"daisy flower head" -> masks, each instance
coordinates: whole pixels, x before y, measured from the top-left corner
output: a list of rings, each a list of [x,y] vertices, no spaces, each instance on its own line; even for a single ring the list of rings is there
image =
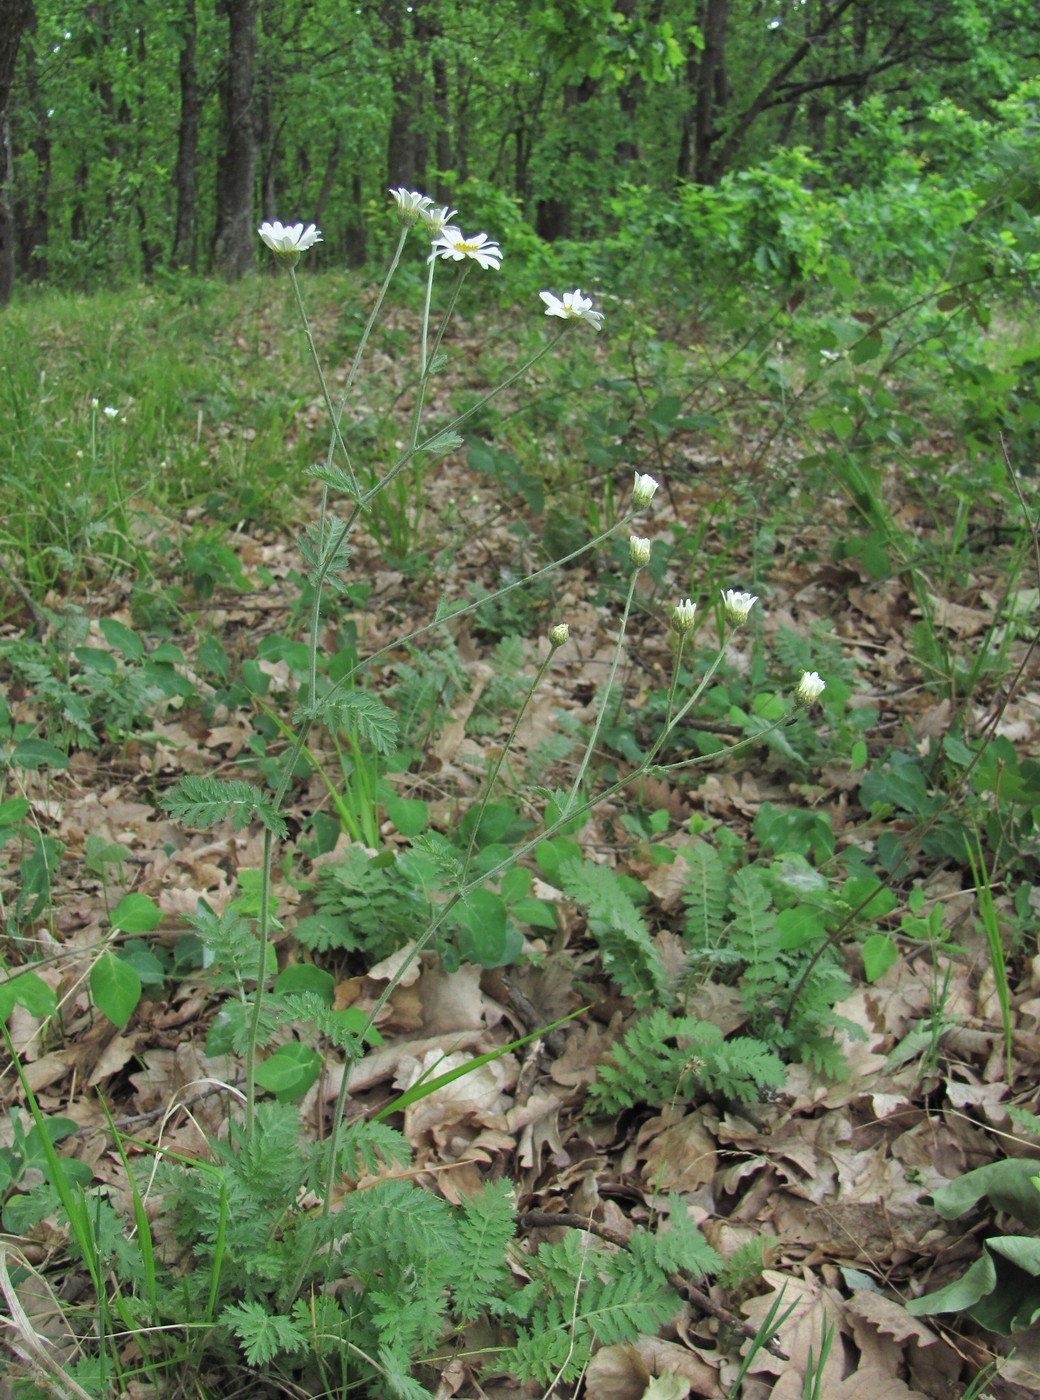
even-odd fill
[[[457,210],[446,207],[431,205],[418,211],[425,230],[432,240],[441,236],[451,224],[451,220],[456,216]]]
[[[404,186],[388,191],[394,201],[398,218],[401,223],[407,227],[415,226],[423,210],[431,207],[434,202],[431,198],[416,191],[409,191]]]
[[[649,563],[651,552],[651,543],[649,539],[631,535],[629,541],[629,556],[632,563],[638,569]]]
[[[682,636],[692,630],[695,621],[696,605],[692,600],[686,599],[679,602],[673,609],[671,621],[674,629]]]
[[[818,701],[826,687],[824,682],[817,672],[803,672],[795,692],[796,703],[808,708]]]
[[[757,596],[735,590],[731,589],[721,591],[724,605],[729,621],[735,625],[741,625],[746,621],[754,604],[758,601]]]
[[[301,254],[323,238],[313,222],[305,227],[301,222],[294,225],[284,225],[278,220],[263,223],[257,231],[267,247],[280,257],[295,263]]]
[[[487,234],[483,232],[467,237],[455,226],[447,225],[433,242],[433,250],[428,261],[440,258],[459,262],[471,259],[484,269],[490,268],[497,271],[501,265],[503,254],[498,242],[489,239]]]
[[[658,482],[652,475],[635,472],[632,496],[632,504],[635,509],[643,509],[649,505],[658,487]]]
[[[572,292],[564,293],[562,298],[558,298],[550,291],[543,291],[539,294],[546,307],[546,315],[568,320],[584,320],[598,332],[603,322],[603,313],[594,310],[591,298],[583,296],[579,288]]]

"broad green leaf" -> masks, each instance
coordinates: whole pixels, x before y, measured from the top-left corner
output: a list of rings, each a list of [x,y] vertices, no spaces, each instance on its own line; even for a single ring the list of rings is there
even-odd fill
[[[133,934],[151,932],[161,921],[161,911],[151,898],[140,893],[132,892],[124,896],[113,911],[111,917],[112,928]]]
[[[329,973],[309,963],[297,963],[286,967],[276,980],[274,990],[276,994],[302,993],[309,992],[319,996],[327,1005],[331,1006],[335,995],[335,978]]]
[[[99,628],[109,645],[127,659],[135,661],[141,660],[146,653],[140,636],[118,619],[102,617],[99,621]]]
[[[429,822],[429,808],[427,802],[417,799],[395,797],[387,798],[386,806],[387,814],[400,834],[409,838],[417,836],[427,829]]]
[[[90,990],[96,1007],[122,1031],[125,1027],[141,999],[142,985],[139,975],[130,964],[111,953],[106,952],[92,967],[89,978]]]
[[[985,1165],[968,1172],[939,1188],[929,1197],[934,1208],[943,1219],[954,1219],[969,1211],[985,1198],[992,1210],[1006,1212],[1032,1229],[1040,1229],[1040,1192],[1032,1181],[1040,1169],[1040,1163],[1034,1159],[1008,1159]]]
[[[51,1014],[55,1009],[57,1004],[55,995],[51,988],[35,973],[28,971],[19,974],[0,984],[0,1020],[6,1020],[15,1006],[20,1005],[31,1015],[41,1017]]]
[[[322,1063],[322,1057],[315,1050],[298,1042],[292,1041],[278,1047],[271,1056],[260,1065],[256,1072],[256,1080],[259,1085],[275,1095],[279,1101],[286,1101],[301,1097],[317,1079]]]
[[[885,934],[873,934],[866,939],[863,945],[864,971],[868,981],[872,983],[878,980],[898,959],[898,950],[893,940]]]
[[[11,755],[12,764],[23,769],[35,771],[43,767],[49,767],[61,770],[67,769],[69,765],[69,757],[61,750],[44,740],[33,738],[20,740],[15,746]]]

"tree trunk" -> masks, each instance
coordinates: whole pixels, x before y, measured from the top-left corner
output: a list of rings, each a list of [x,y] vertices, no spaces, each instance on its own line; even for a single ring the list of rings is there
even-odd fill
[[[688,111],[685,118],[677,172],[678,178],[713,183],[723,171],[711,169],[711,148],[717,137],[717,120],[719,112],[725,107],[729,95],[725,69],[725,49],[728,20],[729,0],[705,0],[701,26],[704,45],[698,62],[691,56],[686,67],[694,94],[692,111]]]
[[[14,204],[17,245],[17,274],[27,282],[46,278],[48,269],[49,213],[51,149],[50,118],[46,99],[42,89],[34,42],[23,48],[25,103],[19,112],[14,135],[16,147],[30,151],[35,163],[34,179],[15,192]],[[37,16],[32,12],[25,36],[36,36]]]
[[[385,0],[381,14],[389,30],[388,49],[391,60],[391,80],[393,100],[388,137],[387,162],[387,182],[390,187],[404,186],[409,189],[425,189],[426,148],[422,118],[422,79],[417,71],[410,43],[421,1],[415,0],[407,7],[396,0]]]
[[[257,50],[257,0],[223,0],[222,8],[229,18],[229,34],[225,80],[223,86],[224,149],[218,163],[217,212],[214,251],[216,266],[229,281],[237,280],[252,268],[255,237],[253,200],[257,158],[257,141],[252,111],[255,66]]]
[[[20,40],[32,17],[32,0],[0,0],[0,305],[6,305],[11,297],[14,281],[15,233],[13,187],[14,173],[8,107]]]
[[[174,267],[186,266],[194,273],[197,269],[196,210],[199,125],[201,108],[196,63],[197,22],[195,0],[185,0],[181,45],[179,60],[180,116],[178,132],[178,148],[174,174],[174,185],[177,203],[175,231],[171,259]]]

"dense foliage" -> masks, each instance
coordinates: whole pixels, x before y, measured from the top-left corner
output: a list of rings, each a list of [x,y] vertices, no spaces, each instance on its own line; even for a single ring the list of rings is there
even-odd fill
[[[158,8],[138,0],[8,1],[6,45],[0,53],[0,122],[9,127],[13,160],[0,213],[13,235],[0,243],[24,282],[47,276],[82,285],[179,266],[220,268],[234,277],[251,265],[256,217],[309,217],[333,229],[330,252],[357,265],[381,250],[386,187],[401,184],[456,200],[498,230],[519,217],[548,239],[616,234],[642,208],[673,221],[678,233],[714,226],[697,187],[729,188],[731,198],[759,203],[762,182],[743,173],[768,162],[768,187],[863,191],[893,179],[956,177],[977,167],[1033,98],[1040,27],[1035,8],[1017,0],[958,0],[940,7],[906,0],[790,0],[734,6],[719,0],[506,0],[491,7],[450,0],[258,3],[254,0],[182,0]],[[805,158],[776,167],[777,151],[804,149]]]

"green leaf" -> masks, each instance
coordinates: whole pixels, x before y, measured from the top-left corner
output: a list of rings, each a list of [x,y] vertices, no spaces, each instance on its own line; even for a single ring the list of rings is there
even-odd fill
[[[868,981],[872,983],[878,980],[898,959],[898,951],[895,943],[889,936],[882,934],[872,934],[865,941],[863,945],[864,971]]]
[[[111,953],[105,952],[90,970],[89,983],[92,997],[97,1008],[123,1031],[140,1000],[142,992],[142,983],[136,970],[126,962]]]
[[[1033,1181],[1040,1167],[1036,1159],[1006,1159],[969,1171],[935,1191],[929,1198],[933,1207],[943,1219],[954,1219],[971,1210],[985,1197],[994,1211],[1002,1211],[1013,1216],[1031,1229],[1040,1229],[1040,1193]]]
[[[259,787],[239,780],[223,781],[209,777],[191,776],[181,779],[161,800],[161,806],[174,818],[187,824],[201,828],[213,826],[229,818],[235,831],[241,830],[255,819],[276,836],[283,838],[288,834],[288,828],[270,800]]]
[[[103,618],[99,620],[99,628],[105,639],[113,649],[129,660],[138,661],[145,656],[144,646],[140,636],[116,618]]]
[[[335,995],[335,979],[330,973],[309,963],[297,963],[286,967],[276,980],[274,991],[279,995],[294,993],[312,993],[320,998],[326,1005],[331,1006]]]
[[[6,1021],[15,1005],[20,1005],[33,1016],[43,1017],[51,1014],[56,1008],[57,1003],[55,993],[36,973],[25,971],[0,984],[0,1020]]]
[[[294,1041],[279,1046],[272,1055],[257,1068],[256,1080],[259,1085],[274,1094],[279,1101],[285,1102],[301,1097],[317,1079],[322,1063],[322,1057],[314,1049]]]
[[[387,813],[394,826],[401,835],[410,838],[420,835],[429,825],[429,808],[427,802],[417,799],[396,797],[387,798],[386,807]]]
[[[124,896],[113,911],[111,917],[112,928],[135,934],[150,932],[158,925],[162,918],[161,911],[151,898],[140,893],[132,892]]]
[[[28,814],[30,807],[28,800],[23,798],[13,798],[0,803],[0,826],[6,826],[22,820]]]
[[[368,740],[379,753],[390,754],[396,747],[398,728],[396,717],[382,701],[366,692],[339,690],[299,709],[296,719],[323,723],[329,727],[349,730],[356,727],[360,736]]]
[[[15,745],[11,755],[11,763],[24,769],[35,771],[43,767],[49,767],[61,770],[68,769],[69,759],[67,755],[55,746],[41,739],[28,738],[20,741]]]

